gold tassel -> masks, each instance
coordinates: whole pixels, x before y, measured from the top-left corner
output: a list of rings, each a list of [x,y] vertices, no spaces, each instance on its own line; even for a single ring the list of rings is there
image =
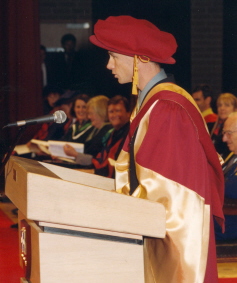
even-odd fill
[[[138,74],[137,59],[137,55],[135,55],[134,58],[134,62],[133,77],[132,92],[133,95],[137,95],[138,93],[137,84],[138,86]]]

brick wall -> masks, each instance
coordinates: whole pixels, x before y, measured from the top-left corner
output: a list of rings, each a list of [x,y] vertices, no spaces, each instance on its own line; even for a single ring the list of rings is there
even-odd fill
[[[192,69],[191,81],[192,89],[196,84],[203,83],[207,83],[211,85],[215,93],[217,94],[221,93],[222,87],[222,58],[223,26],[223,0],[209,0],[205,1],[201,0],[191,0],[191,71]]]

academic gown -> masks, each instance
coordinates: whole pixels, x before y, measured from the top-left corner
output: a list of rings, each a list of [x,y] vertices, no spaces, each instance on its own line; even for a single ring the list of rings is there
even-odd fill
[[[197,108],[192,97],[181,88],[172,83],[160,83],[151,90],[143,103],[142,107],[133,120],[123,148],[116,163],[116,191],[130,196],[131,185],[130,181],[135,177],[128,175],[133,164],[129,164],[130,153],[134,155],[135,172],[131,173],[136,175],[138,184],[131,196],[158,202],[164,205],[166,209],[166,237],[163,239],[145,238],[144,244],[145,264],[145,283],[203,283],[218,282],[217,275],[215,242],[212,215],[215,215],[218,222],[223,225],[223,214],[222,209],[224,190],[223,174],[219,160],[206,128],[201,114]],[[130,142],[134,139],[134,147],[130,149]]]
[[[95,174],[111,178],[115,178],[115,173],[114,164],[118,157],[123,145],[129,129],[129,123],[126,123],[125,125],[118,130],[112,129],[107,141],[106,144],[101,152],[97,154],[96,158],[93,158],[92,161],[93,164],[95,169]]]

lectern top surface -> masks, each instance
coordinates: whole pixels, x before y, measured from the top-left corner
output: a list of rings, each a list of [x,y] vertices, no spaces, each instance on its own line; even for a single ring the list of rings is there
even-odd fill
[[[41,175],[43,175],[49,177],[57,178],[59,179],[60,177],[54,173],[38,162],[34,160],[24,158],[13,156],[12,155],[11,160],[17,161],[17,164],[26,170],[27,172],[31,173],[35,173]]]

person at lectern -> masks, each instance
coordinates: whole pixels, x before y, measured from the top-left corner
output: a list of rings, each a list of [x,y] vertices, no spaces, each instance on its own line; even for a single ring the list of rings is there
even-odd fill
[[[212,143],[201,114],[192,97],[183,89],[174,83],[173,77],[167,75],[161,64],[175,64],[173,56],[177,48],[176,40],[172,34],[162,31],[149,21],[128,16],[112,16],[104,20],[99,20],[94,27],[94,35],[90,36],[90,41],[99,47],[108,50],[109,58],[107,67],[118,80],[120,84],[133,82],[133,95],[138,94],[138,101],[132,115],[130,130],[116,164],[116,188],[117,192],[136,197],[158,202],[164,205],[166,209],[166,237],[162,239],[146,238],[144,242],[145,258],[145,282],[179,283],[184,282],[218,282],[217,274],[213,219],[213,214],[222,227],[224,220],[222,209],[224,190],[223,174],[218,156]]]

